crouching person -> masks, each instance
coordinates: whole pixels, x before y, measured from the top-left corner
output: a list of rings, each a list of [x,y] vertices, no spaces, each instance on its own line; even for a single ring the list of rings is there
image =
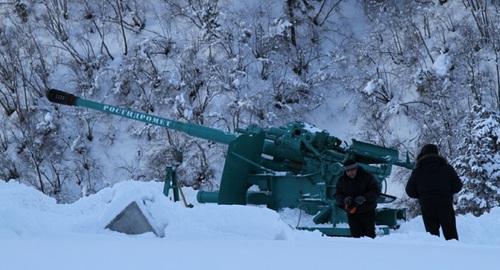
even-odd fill
[[[365,236],[375,238],[375,210],[377,206],[376,200],[381,191],[380,185],[376,181],[373,175],[365,170],[352,160],[349,160],[344,163],[344,173],[339,179],[336,188],[335,198],[338,204],[342,206],[346,210],[351,236],[357,238]]]

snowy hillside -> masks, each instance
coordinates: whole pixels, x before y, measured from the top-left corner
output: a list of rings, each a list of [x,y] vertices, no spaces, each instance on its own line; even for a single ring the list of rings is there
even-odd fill
[[[495,197],[498,181],[487,182],[498,177],[498,169],[485,162],[499,163],[497,136],[500,80],[497,41],[500,35],[495,22],[500,20],[498,1],[401,1],[347,0],[337,1],[211,0],[189,1],[182,0],[116,1],[85,0],[45,1],[5,1],[0,6],[0,150],[0,178],[33,186],[63,203],[73,202],[124,179],[142,180],[163,180],[165,166],[172,161],[171,152],[183,152],[184,159],[178,171],[183,185],[206,190],[217,188],[226,148],[206,141],[194,141],[189,137],[158,127],[103,114],[91,110],[55,105],[45,98],[48,89],[55,88],[95,101],[183,122],[198,124],[230,132],[255,124],[266,128],[283,126],[294,120],[308,121],[349,143],[351,138],[395,149],[414,158],[421,145],[435,142],[450,161],[460,159],[460,174],[472,184],[466,185],[463,198],[474,198],[475,180],[487,183],[481,189],[495,188],[474,202],[459,202],[465,213],[486,204],[498,207],[500,198]],[[488,168],[479,175],[466,175],[482,166]],[[407,180],[407,174],[394,179]]]
[[[500,212],[498,208],[479,218],[470,215],[458,217],[457,224],[461,241],[448,241],[425,233],[421,219],[417,218],[402,224],[400,229],[374,239],[355,239],[339,237],[323,237],[320,233],[303,231],[293,229],[298,221],[299,213],[289,210],[278,213],[265,208],[249,206],[224,206],[196,203],[195,192],[189,189],[185,190],[188,202],[194,204],[194,208],[186,208],[182,202],[174,203],[162,194],[163,187],[161,183],[125,181],[71,204],[56,204],[55,200],[23,184],[0,182],[0,270],[69,269],[187,269],[320,269],[324,268],[359,269],[497,269],[500,250],[500,235],[498,231]],[[103,229],[125,205],[132,201],[143,202],[154,221],[154,226],[165,232],[165,237],[159,238],[152,233],[131,236]]]
[[[500,55],[498,49],[500,12],[499,1],[442,1],[348,0],[286,1],[264,0],[199,0],[43,1],[25,0],[0,3],[0,212],[0,270],[199,269],[363,269],[498,269],[500,249],[500,153],[500,116]],[[178,171],[181,184],[202,190],[217,190],[227,147],[204,140],[199,141],[163,128],[80,108],[55,105],[47,100],[45,93],[54,87],[84,98],[179,121],[231,131],[254,124],[264,127],[282,126],[297,119],[310,122],[349,143],[353,139],[396,149],[413,160],[421,145],[434,142],[457,169],[465,184],[457,208],[465,213],[490,211],[478,217],[469,214],[456,217],[460,241],[449,241],[426,234],[420,215],[402,225],[400,229],[371,240],[323,236],[319,233],[293,229],[310,221],[306,215],[290,208],[278,213],[262,207],[197,204],[194,189],[184,189],[192,208],[185,208],[182,202],[175,203],[162,194],[166,166],[177,162],[176,153],[182,152],[184,157]],[[131,201],[139,201],[162,238],[151,233],[130,236],[104,228]],[[404,190],[409,170],[395,170],[389,179],[388,194],[395,195],[415,213],[415,200],[408,200]]]

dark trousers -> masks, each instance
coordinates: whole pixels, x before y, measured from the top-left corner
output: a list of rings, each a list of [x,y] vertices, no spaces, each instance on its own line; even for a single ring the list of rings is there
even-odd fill
[[[375,211],[370,211],[360,214],[348,214],[348,221],[351,233],[351,236],[357,238],[365,236],[375,238]]]
[[[446,240],[454,239],[458,240],[458,233],[456,227],[456,220],[452,202],[444,201],[419,201],[420,205],[424,224],[426,231],[433,235],[440,236],[440,227],[442,228],[443,234]]]

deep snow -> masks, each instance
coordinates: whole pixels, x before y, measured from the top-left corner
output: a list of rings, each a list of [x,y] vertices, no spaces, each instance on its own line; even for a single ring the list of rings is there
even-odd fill
[[[248,206],[222,206],[211,204],[198,204],[195,199],[196,192],[190,189],[184,189],[187,199],[195,207],[187,209],[182,202],[174,202],[162,194],[163,183],[126,181],[70,204],[56,204],[55,200],[31,188],[13,181],[7,183],[0,180],[0,270],[23,269],[142,269],[374,269],[498,269],[500,249],[500,234],[497,229],[500,222],[500,208],[493,209],[490,213],[477,218],[471,215],[457,217],[460,241],[448,241],[425,233],[419,217],[402,224],[400,229],[374,239],[363,238],[325,237],[318,232],[310,232],[293,229],[299,222],[306,222],[307,217],[295,210],[288,209],[279,213],[262,207]],[[108,230],[103,228],[131,201],[139,202],[144,212],[152,218],[152,223],[166,235],[161,239],[152,233],[137,235],[128,235]]]

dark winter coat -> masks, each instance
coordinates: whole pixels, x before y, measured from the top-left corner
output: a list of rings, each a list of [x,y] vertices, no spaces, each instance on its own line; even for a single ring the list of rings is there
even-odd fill
[[[406,187],[406,192],[410,198],[417,198],[421,202],[437,202],[441,201],[446,202],[453,202],[453,194],[458,193],[461,189],[463,184],[452,166],[448,164],[445,158],[436,154],[428,154],[417,160],[416,167],[412,172]]]
[[[353,179],[349,178],[345,173],[340,177],[336,185],[336,189],[335,198],[338,204],[343,208],[344,204],[344,199],[350,195],[354,200],[358,196],[363,196],[367,199],[363,204],[356,206],[356,214],[360,214],[365,213],[369,211],[374,211],[377,205],[376,200],[381,191],[381,187],[376,181],[374,177],[371,173],[366,172],[362,167],[358,167],[358,170],[355,178]]]

